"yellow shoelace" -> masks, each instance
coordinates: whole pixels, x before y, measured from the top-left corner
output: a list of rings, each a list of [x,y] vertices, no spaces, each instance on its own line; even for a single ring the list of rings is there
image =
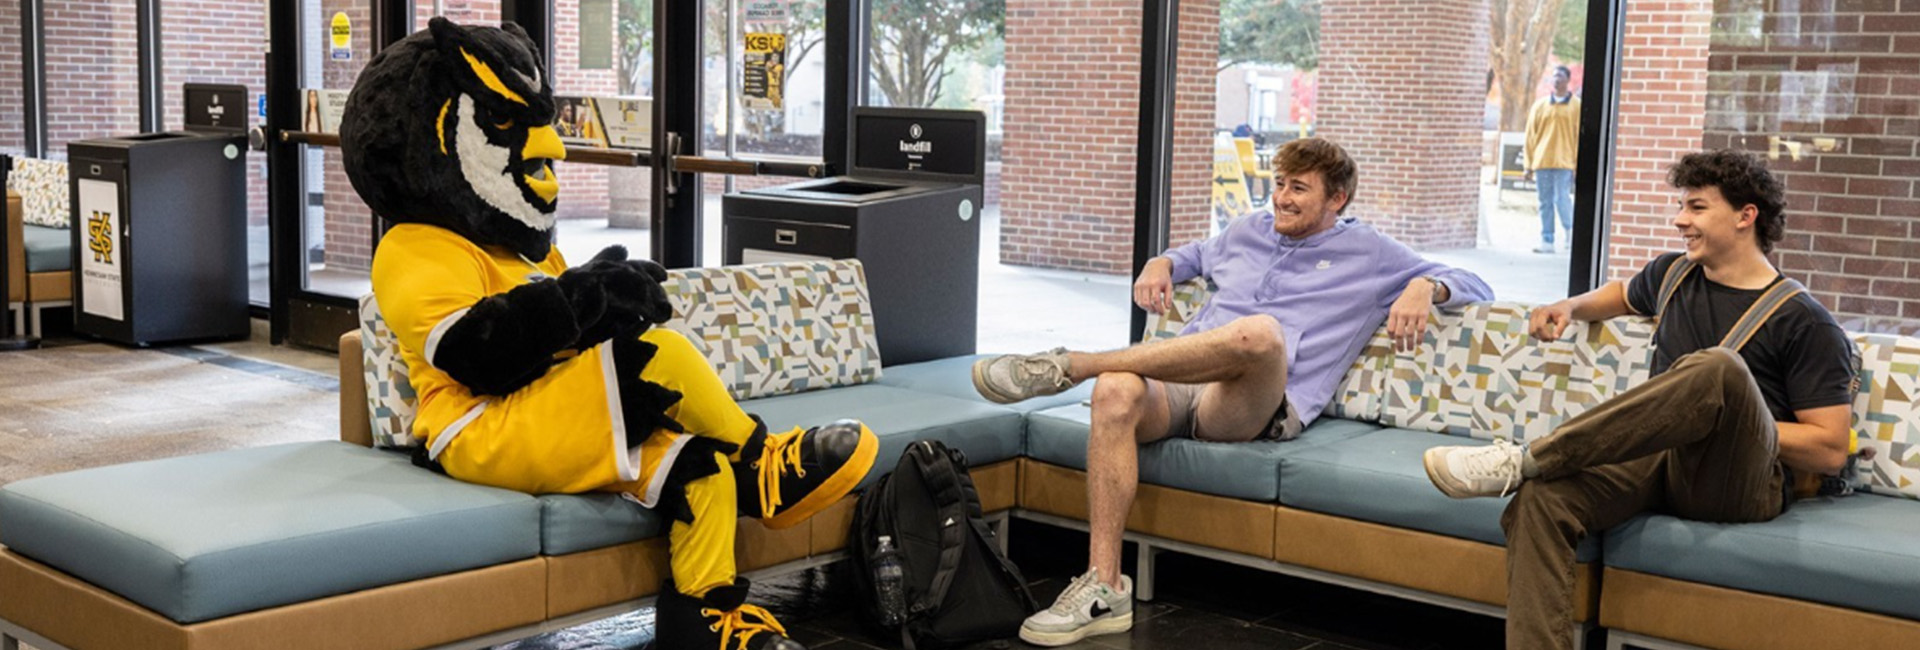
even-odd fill
[[[738,650],[746,650],[749,640],[756,634],[763,632],[774,632],[781,636],[787,636],[787,632],[770,613],[760,606],[742,604],[736,610],[726,611],[709,608],[701,608],[701,617],[718,617],[717,621],[709,626],[709,630],[721,633],[720,650],[725,650],[730,642],[734,640],[736,633],[740,633],[736,646]]]
[[[761,460],[756,462],[760,473],[759,478],[761,518],[771,518],[781,503],[780,488],[780,478],[784,468],[791,468],[796,478],[803,478],[806,474],[801,462],[802,446],[800,442],[804,434],[800,429],[788,433],[768,436],[765,443],[766,447]]]

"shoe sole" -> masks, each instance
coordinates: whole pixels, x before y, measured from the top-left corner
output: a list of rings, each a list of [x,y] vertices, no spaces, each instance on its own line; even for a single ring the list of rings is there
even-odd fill
[[[762,519],[763,524],[770,529],[785,529],[804,523],[807,519],[837,502],[851,492],[865,477],[873,466],[877,456],[878,442],[877,437],[861,422],[861,436],[853,455],[833,475],[791,507],[768,518]]]
[[[1441,450],[1437,448],[1429,448],[1423,455],[1423,464],[1426,474],[1435,487],[1444,494],[1452,498],[1461,499],[1473,497],[1477,495],[1455,489],[1435,471],[1439,456],[1435,453]]]
[[[973,364],[971,371],[972,382],[978,393],[984,398],[992,402],[1000,404],[1010,404],[1024,400],[1022,398],[1006,396],[990,388],[987,383],[984,370],[990,359],[984,359]]]
[[[1018,638],[1030,644],[1048,647],[1053,647],[1071,644],[1090,636],[1124,633],[1131,629],[1133,612],[1129,612],[1093,622],[1071,631],[1052,633],[1034,630],[1022,625]]]

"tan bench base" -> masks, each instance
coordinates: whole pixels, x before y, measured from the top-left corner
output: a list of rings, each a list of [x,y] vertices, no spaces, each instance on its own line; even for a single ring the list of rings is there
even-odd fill
[[[1600,605],[1600,623],[1608,629],[1685,644],[1730,650],[1796,650],[1812,648],[1920,648],[1920,622],[1793,599],[1702,584],[1607,567],[1602,577],[1605,589]]]
[[[1503,616],[1506,599],[1505,548],[1489,544],[1262,503],[1140,484],[1126,527],[1135,540],[1172,550],[1494,616]],[[1021,515],[1051,523],[1086,521],[1086,473],[1024,458]],[[1576,564],[1576,622],[1597,620],[1599,574],[1595,565]],[[1140,573],[1150,575],[1151,567],[1143,565]]]
[[[124,598],[25,557],[0,548],[0,635],[20,636],[40,650],[127,650],[237,650],[269,647],[288,650],[403,650],[442,646],[483,647],[610,616],[644,605],[668,575],[667,539],[657,538],[560,556],[546,556],[242,614],[184,626]],[[753,519],[739,520],[737,562],[741,572],[776,576],[841,559],[858,498],[849,496],[799,527],[772,531]],[[971,470],[986,512],[1004,511],[1014,506],[1019,468],[1017,461],[1007,461]]]

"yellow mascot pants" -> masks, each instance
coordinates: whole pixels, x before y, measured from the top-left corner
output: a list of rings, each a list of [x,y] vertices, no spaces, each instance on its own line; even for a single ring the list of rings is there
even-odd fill
[[[734,563],[737,508],[735,480],[729,462],[739,460],[737,451],[733,458],[718,458],[719,472],[690,482],[685,487],[687,501],[695,517],[692,523],[673,520],[669,535],[672,575],[677,591],[698,598],[714,587],[734,584],[736,568]],[[641,378],[681,393],[682,398],[666,413],[685,428],[687,434],[713,438],[737,446],[745,444],[757,425],[736,403],[705,357],[681,334],[658,326],[645,332],[640,339],[659,348],[656,355],[641,372]],[[681,434],[662,430],[653,433],[642,445],[643,464],[637,481],[609,486],[605,490],[642,496],[655,473],[669,470],[656,462]]]

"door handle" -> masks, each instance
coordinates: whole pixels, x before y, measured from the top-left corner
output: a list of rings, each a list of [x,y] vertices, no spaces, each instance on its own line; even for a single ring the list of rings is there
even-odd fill
[[[789,229],[775,229],[775,243],[779,245],[797,245],[797,231]]]

